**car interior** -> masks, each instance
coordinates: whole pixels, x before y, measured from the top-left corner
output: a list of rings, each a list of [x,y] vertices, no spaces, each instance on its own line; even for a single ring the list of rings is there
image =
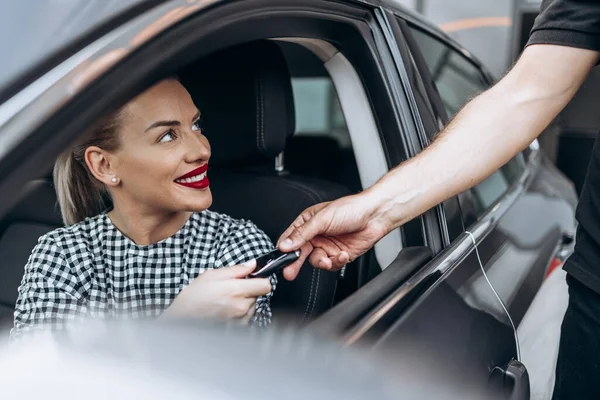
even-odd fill
[[[364,185],[353,149],[352,142],[333,82],[321,59],[305,47],[288,41],[260,40],[231,47],[197,60],[178,72],[178,76],[203,114],[203,129],[211,144],[212,156],[210,163],[211,189],[213,196],[212,210],[252,221],[275,242],[297,215],[312,205],[359,192]],[[12,325],[12,316],[24,267],[32,249],[40,236],[63,225],[58,208],[50,171],[42,177],[24,185],[19,201],[0,221],[0,256],[3,260],[0,276],[0,322],[4,327]],[[274,317],[283,316],[300,324],[305,323],[320,315],[364,285],[382,270],[372,249],[339,274],[313,268],[307,263],[296,280],[291,283],[280,277],[276,295],[272,301]]]

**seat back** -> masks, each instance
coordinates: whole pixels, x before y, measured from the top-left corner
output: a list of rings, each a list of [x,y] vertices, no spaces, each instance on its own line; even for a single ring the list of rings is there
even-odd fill
[[[215,171],[211,176],[211,188],[214,200],[213,210],[239,218],[249,219],[259,227],[275,242],[294,219],[309,206],[326,201],[330,201],[349,194],[348,190],[342,187],[315,179],[290,176],[283,177],[273,174]],[[333,304],[337,282],[337,274],[313,268],[307,261],[295,281],[289,282],[280,277],[276,293],[272,300],[272,308],[276,319],[282,315],[290,316],[295,320],[305,322],[319,315],[330,308]]]
[[[180,77],[203,116],[203,131],[211,143],[212,153],[209,172],[213,197],[212,209],[232,216],[251,220],[275,242],[292,221],[307,208],[320,202],[333,200],[350,193],[347,188],[315,178],[302,177],[275,170],[275,158],[284,151],[287,140],[293,135],[295,126],[291,79],[281,49],[272,41],[258,41],[235,47],[199,60],[181,73]],[[337,282],[337,274],[313,268],[307,261],[296,280],[288,282],[281,277],[272,304],[275,318],[283,314],[292,313],[298,321],[306,321],[324,312],[333,304]],[[310,155],[306,154],[306,162],[310,162]]]
[[[50,180],[40,179],[28,183],[23,189],[22,198],[0,223],[0,327],[11,326],[13,321],[13,313],[17,297],[17,290],[22,278],[27,261],[40,236],[63,225],[57,209],[55,192]]]
[[[328,181],[338,183],[347,188],[353,193],[357,193],[361,191],[362,187],[354,153],[352,148],[343,148],[336,139],[326,134],[322,135],[305,135],[297,134],[287,141],[285,152],[285,167],[292,173],[307,176],[313,176]],[[307,158],[307,154],[310,154],[310,162],[306,162]]]

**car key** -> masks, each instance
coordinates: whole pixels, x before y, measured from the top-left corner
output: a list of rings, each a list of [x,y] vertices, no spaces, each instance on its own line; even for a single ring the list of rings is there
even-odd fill
[[[256,259],[256,267],[253,272],[248,275],[248,278],[265,278],[275,273],[280,271],[300,258],[300,250],[296,250],[295,252],[287,253],[282,252],[279,250],[275,250]]]

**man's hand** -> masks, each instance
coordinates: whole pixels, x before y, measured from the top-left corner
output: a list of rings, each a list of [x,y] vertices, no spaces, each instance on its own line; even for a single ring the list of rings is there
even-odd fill
[[[289,280],[294,280],[307,257],[313,266],[327,270],[336,271],[366,252],[393,228],[377,213],[377,202],[370,198],[367,192],[357,195],[345,197],[332,202],[318,204],[305,210],[282,235],[278,242],[278,249],[287,252],[301,248],[301,257],[293,264],[285,268],[284,277]]]

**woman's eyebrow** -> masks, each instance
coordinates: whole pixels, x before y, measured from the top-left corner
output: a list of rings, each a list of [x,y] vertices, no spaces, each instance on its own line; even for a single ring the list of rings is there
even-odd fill
[[[179,126],[181,125],[180,121],[175,120],[172,120],[168,121],[157,121],[151,124],[144,132],[146,132],[154,128],[159,127],[166,127]],[[199,118],[201,114],[199,110],[194,116],[191,121],[194,122]]]
[[[151,124],[144,132],[146,132],[154,128],[159,127],[165,126],[168,127],[176,126],[180,126],[182,124],[178,121],[173,120],[171,121],[157,121]]]

